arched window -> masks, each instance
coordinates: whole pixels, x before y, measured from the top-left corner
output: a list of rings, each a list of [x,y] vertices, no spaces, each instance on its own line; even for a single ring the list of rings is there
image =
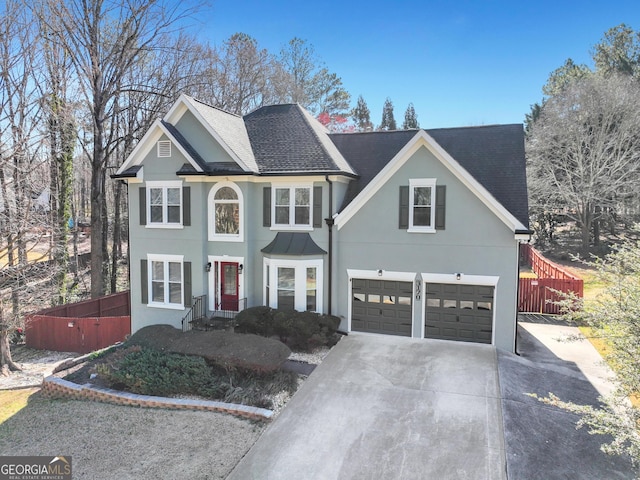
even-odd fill
[[[216,241],[243,241],[242,193],[238,186],[229,182],[223,182],[215,185],[211,190],[209,196],[209,240]]]

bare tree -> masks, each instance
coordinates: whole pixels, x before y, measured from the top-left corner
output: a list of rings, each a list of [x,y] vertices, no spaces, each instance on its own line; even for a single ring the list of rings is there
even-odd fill
[[[281,50],[278,60],[280,65],[273,78],[274,90],[280,102],[289,102],[298,103],[316,115],[321,113],[347,115],[351,96],[343,87],[341,78],[327,69],[316,54],[314,47],[305,40],[296,37],[289,41]]]
[[[265,49],[259,48],[256,40],[247,34],[237,32],[224,42],[220,48],[215,49],[206,45],[200,46],[200,68],[198,74],[200,78],[196,85],[189,88],[190,93],[209,103],[232,113],[241,114],[247,113],[262,105],[267,96],[269,77],[274,61]]]
[[[124,108],[118,100],[120,96],[132,91],[145,91],[152,95],[151,79],[141,85],[126,84],[127,73],[139,67],[149,52],[171,47],[171,34],[176,30],[178,21],[184,18],[194,10],[185,8],[179,3],[156,0],[41,0],[40,19],[47,27],[52,37],[69,55],[83,99],[88,108],[91,123],[82,146],[91,160],[92,172],[90,193],[91,223],[91,293],[94,298],[105,293],[109,267],[108,234],[108,217],[106,197],[106,173],[111,157],[117,150],[120,139],[116,122],[119,117],[118,108]]]
[[[58,304],[65,304],[67,291],[67,275],[69,271],[69,253],[68,246],[72,215],[73,162],[77,139],[73,106],[69,100],[70,95],[69,78],[66,74],[71,67],[69,53],[56,43],[52,42],[46,25],[40,25],[39,29],[46,73],[43,79],[44,96],[43,101],[47,118],[48,142],[50,161],[50,209],[53,226],[51,236],[52,260],[56,268],[55,283]],[[52,24],[57,19],[51,19]]]
[[[640,86],[629,77],[613,75],[606,77],[594,74],[579,79],[566,85],[559,93],[550,97],[545,103],[536,122],[532,124],[527,137],[528,181],[532,207],[537,205],[548,211],[561,209],[580,226],[582,233],[582,245],[585,250],[589,247],[592,225],[608,210],[616,210],[626,199],[638,194],[638,174],[640,167]]]
[[[35,27],[31,19],[21,8],[21,3],[10,0],[5,2],[0,21],[0,250],[0,374],[5,375],[20,368],[12,361],[9,346],[9,335],[22,325],[24,312],[36,304],[41,294],[36,285],[43,277],[36,272],[42,269],[30,251],[48,231],[48,204],[36,202],[48,183],[46,159],[41,154],[42,103],[37,66],[40,60],[37,55]]]

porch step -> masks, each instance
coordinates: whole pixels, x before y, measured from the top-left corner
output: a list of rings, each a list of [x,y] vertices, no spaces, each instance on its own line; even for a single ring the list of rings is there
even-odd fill
[[[228,329],[233,328],[234,324],[234,319],[222,316],[215,316],[205,318],[197,319],[192,322],[192,328],[195,330],[209,331],[210,330],[224,330]]]

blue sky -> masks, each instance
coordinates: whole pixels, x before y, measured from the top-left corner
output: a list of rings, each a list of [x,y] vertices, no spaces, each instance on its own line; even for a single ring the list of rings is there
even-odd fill
[[[401,125],[408,103],[413,102],[421,127],[430,128],[522,122],[531,105],[542,98],[541,88],[550,73],[570,57],[576,62],[590,64],[590,51],[608,29],[623,22],[640,31],[640,4],[639,0],[582,1],[546,0],[524,1],[365,1],[245,0],[212,0],[211,4],[199,18],[198,34],[217,45],[236,32],[248,33],[263,47],[275,54],[293,37],[300,37],[311,43],[330,71],[337,73],[352,96],[352,105],[361,93],[368,104],[374,125],[380,123],[384,100],[388,97],[393,101],[395,118]]]

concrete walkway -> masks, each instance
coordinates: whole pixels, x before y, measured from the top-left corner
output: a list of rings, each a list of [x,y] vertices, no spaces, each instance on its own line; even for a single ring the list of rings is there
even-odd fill
[[[495,348],[485,345],[360,334],[353,334],[343,338],[304,384],[277,419],[269,427],[228,478],[237,480],[258,479],[298,480],[303,479],[449,479],[498,480],[506,478],[504,438]]]

